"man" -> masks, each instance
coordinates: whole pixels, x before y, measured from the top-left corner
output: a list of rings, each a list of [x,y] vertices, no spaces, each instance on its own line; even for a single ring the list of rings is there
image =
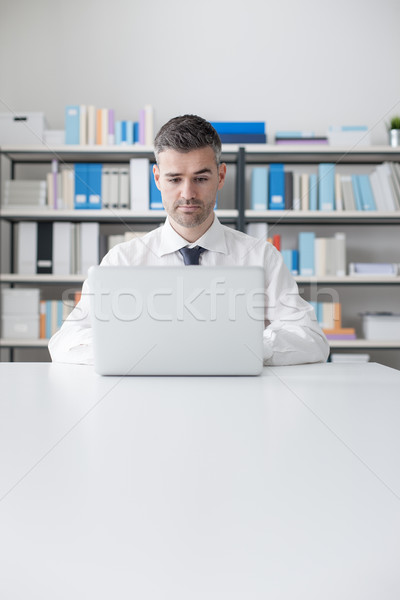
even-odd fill
[[[162,127],[155,139],[155,153],[157,164],[154,168],[154,179],[162,195],[163,204],[168,215],[165,224],[141,238],[117,245],[103,258],[102,265],[169,265],[198,264],[208,266],[233,265],[263,266],[266,276],[267,326],[264,332],[264,365],[283,365],[325,361],[329,353],[329,346],[316,320],[312,307],[299,296],[296,283],[283,262],[281,255],[272,245],[222,225],[214,214],[217,191],[223,188],[226,175],[226,165],[221,162],[221,144],[218,134],[208,122],[198,116],[186,115],[171,120]],[[49,350],[53,361],[93,364],[92,335],[89,317],[88,283],[84,282],[82,299],[58,332],[49,341]]]

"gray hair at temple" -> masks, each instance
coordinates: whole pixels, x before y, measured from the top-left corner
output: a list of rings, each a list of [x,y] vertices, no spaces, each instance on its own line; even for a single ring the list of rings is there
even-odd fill
[[[161,152],[170,149],[180,152],[185,153],[198,149],[206,147],[211,147],[214,151],[217,167],[220,163],[221,159],[221,141],[217,132],[209,122],[199,116],[193,115],[183,115],[172,119],[162,126],[156,136],[154,143],[154,152],[157,163]]]

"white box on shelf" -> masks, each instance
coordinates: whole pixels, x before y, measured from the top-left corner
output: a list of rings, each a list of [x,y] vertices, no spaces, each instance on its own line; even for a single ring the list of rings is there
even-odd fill
[[[35,316],[31,315],[2,315],[2,338],[31,339],[39,339],[39,315]]]
[[[65,130],[45,130],[44,133],[43,139],[43,143],[47,145],[54,146],[65,145]]]
[[[23,145],[37,145],[43,143],[45,124],[45,118],[44,113],[28,112],[13,113],[0,113],[0,146],[10,145],[14,146]]]
[[[9,316],[22,315],[31,317],[32,316],[39,316],[40,300],[40,290],[37,288],[5,288],[1,290],[1,309],[3,317]]]
[[[400,314],[388,313],[362,313],[362,327],[364,338],[368,340],[400,340]]]
[[[333,126],[328,128],[328,137],[329,145],[333,146],[352,147],[354,146],[359,147],[371,146],[371,135],[368,128],[361,127],[357,128],[345,127],[337,127]]]

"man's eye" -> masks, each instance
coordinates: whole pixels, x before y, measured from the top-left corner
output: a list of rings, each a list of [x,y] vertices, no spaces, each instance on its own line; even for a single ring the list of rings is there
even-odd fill
[[[200,177],[195,179],[197,180],[195,181],[202,183],[202,182],[206,182],[207,180],[208,179],[204,177]]]
[[[179,178],[170,178],[168,181],[171,183],[175,183],[179,182]]]

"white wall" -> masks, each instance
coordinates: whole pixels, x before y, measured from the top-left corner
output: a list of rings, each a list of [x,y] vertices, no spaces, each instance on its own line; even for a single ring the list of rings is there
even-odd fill
[[[265,120],[270,136],[276,129],[301,128],[324,132],[330,124],[366,124],[373,128],[373,142],[386,143],[384,123],[391,114],[400,113],[400,78],[399,73],[400,41],[399,28],[400,4],[398,0],[278,0],[169,0],[0,0],[0,111],[44,111],[51,128],[63,128],[65,104],[93,104],[116,109],[118,119],[136,119],[140,108],[146,103],[152,103],[156,111],[156,128],[171,117],[186,112],[198,113],[211,120]]]

